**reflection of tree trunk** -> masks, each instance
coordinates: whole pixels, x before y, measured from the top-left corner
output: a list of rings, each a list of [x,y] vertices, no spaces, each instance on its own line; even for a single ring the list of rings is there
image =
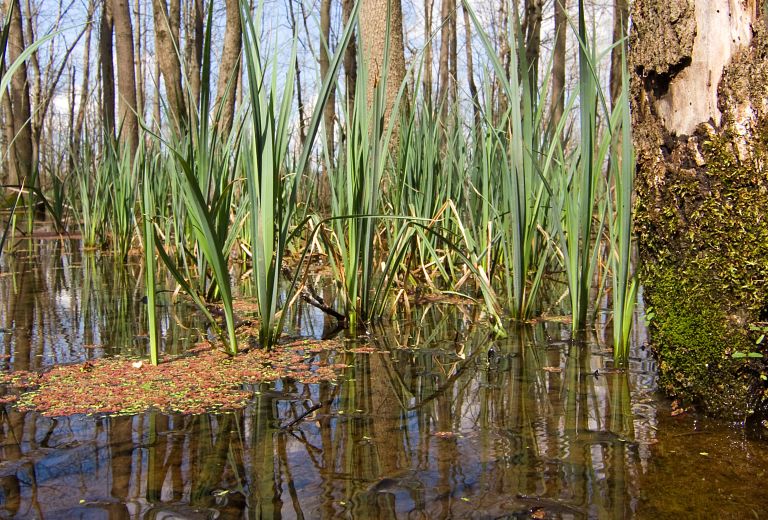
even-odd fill
[[[18,290],[14,295],[9,315],[14,326],[12,335],[4,335],[7,341],[12,341],[13,347],[13,369],[26,371],[36,367],[34,356],[31,343],[36,314],[35,295],[38,291],[38,273],[37,268],[25,262],[17,276]]]
[[[111,495],[113,499],[122,504],[128,503],[133,497],[130,496],[130,483],[133,476],[134,468],[132,463],[133,447],[133,423],[134,417],[127,416],[107,417],[111,472]]]
[[[370,373],[365,376],[370,378],[371,415],[373,420],[374,441],[377,449],[379,474],[380,477],[395,474],[399,468],[399,462],[403,459],[401,431],[398,424],[402,409],[402,405],[394,388],[396,382],[392,380],[392,367],[388,366],[389,356],[382,354],[373,354],[369,355],[370,363]]]
[[[253,455],[252,464],[256,481],[253,485],[252,491],[257,502],[253,504],[257,512],[256,516],[260,518],[276,518],[282,508],[282,500],[278,491],[280,487],[278,483],[279,475],[276,471],[275,462],[275,436],[279,435],[274,431],[275,417],[276,417],[274,400],[270,398],[259,398],[257,405],[257,412],[258,416],[254,431],[254,447],[251,451]]]

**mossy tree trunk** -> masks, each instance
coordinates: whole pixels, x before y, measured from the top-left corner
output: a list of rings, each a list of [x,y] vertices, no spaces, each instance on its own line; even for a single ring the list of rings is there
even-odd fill
[[[768,157],[768,36],[757,0],[637,0],[633,2],[630,47],[630,69],[632,74],[633,132],[637,155],[637,221],[645,296],[651,318],[652,339],[659,363],[661,388],[686,402],[699,404],[712,413],[739,419],[766,408],[765,362],[756,356],[766,350],[760,329],[768,319],[768,177],[764,168]]]

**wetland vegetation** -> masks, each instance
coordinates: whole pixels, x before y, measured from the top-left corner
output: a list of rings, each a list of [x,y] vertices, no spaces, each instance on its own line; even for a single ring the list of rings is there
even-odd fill
[[[443,0],[440,22],[427,22],[417,50],[403,51],[404,22],[401,2],[321,2],[318,21],[302,2],[188,1],[94,0],[48,12],[47,2],[3,3],[3,190],[0,247],[0,518],[95,518],[650,518],[718,510],[726,516],[760,516],[768,499],[760,490],[746,494],[737,482],[768,459],[760,423],[740,432],[701,416],[685,401],[668,402],[656,394],[656,362],[650,349],[640,284],[633,223],[635,172],[624,3],[617,2],[613,40],[601,41],[599,12],[585,0],[553,6],[552,50],[541,44],[544,2],[502,3],[498,6]],[[674,470],[677,457],[693,466],[715,468],[712,478],[691,484],[698,492],[725,497],[685,508],[680,497],[646,492],[682,485]],[[727,362],[756,363],[760,352],[745,352]],[[457,26],[465,34],[466,59],[458,59]],[[276,13],[289,16],[289,29],[274,23]],[[734,445],[748,454],[728,464]],[[681,446],[679,435],[697,439]]]

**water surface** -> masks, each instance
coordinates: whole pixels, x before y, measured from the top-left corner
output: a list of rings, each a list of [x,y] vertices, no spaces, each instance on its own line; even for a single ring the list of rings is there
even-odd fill
[[[687,414],[671,417],[669,403],[655,394],[655,363],[642,346],[646,338],[639,327],[629,372],[614,371],[603,333],[572,342],[567,325],[551,321],[510,329],[509,339],[494,340],[470,307],[433,305],[416,308],[410,317],[372,330],[366,337],[346,339],[351,351],[363,345],[366,351],[323,354],[347,366],[339,382],[307,385],[288,380],[262,385],[250,406],[238,413],[185,416],[149,412],[132,416],[81,416],[50,418],[15,411],[10,404],[0,408],[0,518],[184,518],[763,518],[768,510],[768,490],[763,484],[768,466],[768,444],[750,431]],[[4,369],[35,369],[112,354],[142,355],[147,349],[140,265],[118,266],[110,256],[81,252],[77,243],[45,241],[3,257],[0,281],[0,354]],[[180,353],[206,332],[194,309],[164,300],[161,309],[165,350]],[[334,323],[308,308],[295,311],[295,327],[317,337],[329,331]]]

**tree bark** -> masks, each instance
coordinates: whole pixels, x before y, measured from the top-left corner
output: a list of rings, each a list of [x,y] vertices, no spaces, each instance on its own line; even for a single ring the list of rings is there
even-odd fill
[[[355,99],[357,78],[357,47],[356,38],[353,34],[345,51],[344,62],[345,86],[348,112],[351,114]],[[349,22],[354,4],[354,0],[342,0],[342,19],[345,27]]]
[[[144,69],[142,59],[143,49],[142,40],[142,36],[145,32],[145,28],[142,25],[143,16],[142,15],[142,4],[141,0],[134,0],[134,6],[133,10],[136,21],[136,28],[134,42],[134,51],[135,71],[137,98],[137,105],[139,118],[144,120],[144,111],[146,95],[144,76]]]
[[[451,32],[450,32],[452,12],[452,0],[442,0],[441,9],[441,18],[440,49],[438,65],[438,101],[440,109],[443,114],[447,113],[448,95],[450,88],[449,84],[452,80],[449,69]]]
[[[554,0],[554,8],[555,40],[553,54],[552,86],[551,109],[551,127],[553,130],[557,128],[564,114],[564,105],[565,101],[564,97],[565,81],[566,59],[566,34],[568,29],[567,6],[567,0]]]
[[[368,77],[367,90],[368,104],[372,103],[377,85],[383,80],[384,52],[387,45],[387,20],[388,14],[390,19],[389,46],[389,60],[386,80],[384,121],[389,121],[389,117],[400,117],[392,112],[400,87],[405,78],[405,66],[403,36],[402,11],[400,0],[362,0],[360,12],[360,34],[362,42],[362,53],[367,61],[367,73]]]
[[[611,105],[615,107],[615,102],[618,98],[620,94],[622,82],[622,55],[626,53],[626,41],[620,45],[617,45],[611,50],[610,87]],[[629,17],[629,0],[614,0],[613,42],[618,42],[626,37]]]
[[[475,129],[479,129],[481,121],[480,108],[480,102],[477,87],[474,80],[474,72],[472,46],[471,26],[469,14],[464,4],[462,3],[464,21],[465,37],[466,59],[468,86],[473,109],[473,117]]]
[[[221,108],[221,117],[219,121],[219,131],[226,135],[231,131],[234,119],[237,83],[240,76],[242,36],[239,0],[226,0],[226,20],[225,35],[219,71],[216,106]]]
[[[529,83],[532,89],[536,90],[538,87],[538,74],[541,38],[541,27],[543,12],[543,0],[525,0],[525,11],[523,24],[525,32],[526,58],[528,70]]]
[[[655,312],[651,324],[653,346],[659,359],[659,387],[687,402],[700,403],[708,412],[742,420],[754,410],[766,413],[766,383],[758,378],[766,368],[764,359],[746,362],[733,358],[732,353],[766,349],[757,331],[768,318],[768,186],[765,166],[768,154],[765,137],[768,133],[768,39],[756,2],[735,2],[728,0],[636,0],[633,4],[630,58],[633,135],[637,159],[637,226],[646,303]]]
[[[88,102],[89,97],[90,77],[90,53],[92,29],[92,22],[95,9],[95,0],[89,0],[87,11],[87,21],[85,37],[85,41],[83,47],[82,78],[80,89],[80,100],[78,106],[77,115],[74,121],[73,136],[71,150],[71,160],[70,165],[73,167],[80,154],[80,147]]]
[[[6,106],[10,109],[8,127],[13,129],[13,138],[9,143],[9,183],[17,184],[33,173],[35,166],[33,162],[33,149],[32,140],[30,91],[26,66],[20,66],[12,77],[10,85],[10,104]],[[21,7],[18,0],[6,0],[5,5],[6,13],[11,12],[7,51],[9,64],[15,62],[25,49]]]
[[[113,27],[112,4],[111,0],[105,0],[103,4],[100,24],[99,39],[99,53],[102,97],[101,102],[103,125],[106,140],[112,141],[115,137],[115,89],[113,43]]]
[[[294,66],[297,107],[299,118],[299,142],[302,148],[306,141],[306,125],[307,125],[303,96],[301,76],[301,67],[298,60],[294,60]],[[297,25],[295,17],[294,6],[293,0],[292,0],[288,6],[291,25],[291,30],[295,35],[297,32]]]
[[[186,56],[186,72],[189,83],[189,89],[192,103],[195,108],[199,106],[201,91],[201,71],[203,55],[204,25],[204,11],[203,0],[188,0],[187,4],[187,28],[186,26],[187,39],[185,48]]]
[[[432,72],[433,61],[432,48],[432,17],[434,0],[424,0],[424,13],[425,21],[424,40],[425,38],[424,55],[423,84],[423,93],[426,104],[431,107],[432,99],[432,89],[433,85]]]
[[[170,5],[164,0],[153,0],[156,47],[156,55],[164,82],[170,113],[169,115],[177,131],[181,131],[186,128],[187,114],[182,78],[181,62],[179,53],[181,48],[179,38],[181,18],[180,0],[170,0]]]
[[[319,58],[320,72],[320,77],[324,80],[328,74],[330,68],[331,26],[331,0],[321,0],[320,11],[320,29],[321,37]],[[335,89],[331,88],[329,94],[328,99],[324,107],[324,115],[323,113],[325,139],[330,167],[333,168],[334,146],[335,110]]]
[[[134,60],[133,33],[128,0],[113,0],[113,12],[115,32],[115,45],[117,54],[118,84],[118,123],[120,130],[120,143],[129,150],[132,160],[135,155],[138,144],[139,127],[137,113],[138,108],[137,104]]]

